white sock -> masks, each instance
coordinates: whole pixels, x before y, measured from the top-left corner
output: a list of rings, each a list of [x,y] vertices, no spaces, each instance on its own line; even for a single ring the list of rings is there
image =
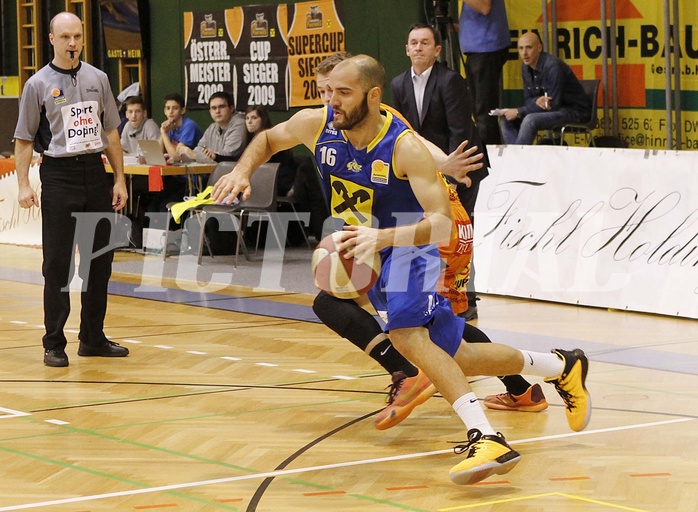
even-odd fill
[[[524,350],[520,350],[524,358],[524,366],[520,373],[533,375],[543,377],[547,379],[559,377],[564,369],[564,361],[554,353],[547,353],[533,352]]]
[[[477,429],[481,431],[483,435],[496,435],[495,431],[491,426],[486,417],[483,409],[474,393],[470,392],[457,399],[452,406],[454,410],[459,416],[465,425],[467,429]]]

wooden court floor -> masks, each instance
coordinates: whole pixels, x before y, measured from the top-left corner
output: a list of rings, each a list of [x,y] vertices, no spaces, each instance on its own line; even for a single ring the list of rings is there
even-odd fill
[[[535,350],[582,347],[592,359],[588,382],[595,406],[589,428],[580,434],[569,431],[561,401],[550,385],[543,385],[551,407],[542,413],[486,412],[491,422],[524,457],[515,470],[468,487],[455,486],[448,478],[449,468],[461,460],[448,442],[465,440],[464,428],[444,399],[436,395],[399,426],[382,433],[373,428],[373,417],[383,406],[388,378],[369,358],[319,324],[305,320],[312,295],[229,288],[205,296],[178,295],[176,290],[140,298],[134,286],[140,276],[116,274],[105,330],[112,339],[132,349],[126,359],[80,358],[76,355],[79,299],[75,294],[68,327],[70,367],[64,369],[43,367],[40,341],[43,330],[39,250],[0,245],[0,352],[2,359],[0,399],[0,511],[29,510],[68,512],[105,511],[509,511],[697,511],[698,499],[698,321],[485,296],[480,300],[478,326],[496,340]],[[473,378],[473,388],[480,397],[503,390],[497,378]]]

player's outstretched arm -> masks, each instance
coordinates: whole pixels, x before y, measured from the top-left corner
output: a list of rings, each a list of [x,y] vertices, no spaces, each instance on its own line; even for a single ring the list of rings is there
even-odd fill
[[[465,140],[451,153],[436,161],[437,167],[443,174],[450,176],[469,187],[471,186],[471,180],[467,175],[469,172],[477,170],[483,167],[484,163],[482,161],[484,155],[477,146],[467,148],[469,141]]]
[[[435,164],[432,157],[414,136],[407,135],[398,141],[395,158],[396,172],[407,177],[413,192],[425,212],[425,218],[414,225],[413,242],[409,243],[410,232],[406,229],[403,234],[398,231],[403,228],[396,228],[394,245],[423,245],[429,243],[445,243],[449,241],[452,228],[451,210],[448,195],[442,180],[436,172]]]
[[[243,201],[251,195],[250,177],[257,168],[268,161],[274,153],[288,149],[300,144],[303,144],[312,149],[320,124],[324,118],[323,109],[304,109],[297,113],[288,120],[260,133],[254,137],[243,153],[234,169],[229,173],[218,180],[214,187],[211,197],[215,203],[224,204],[231,204],[236,197],[241,193]]]
[[[470,187],[470,179],[467,174],[483,167],[482,159],[485,155],[475,146],[466,150],[469,141],[465,140],[451,153],[447,155],[437,146],[427,139],[415,132],[414,134],[425,146],[434,160],[437,169],[441,172],[456,179],[458,181]]]

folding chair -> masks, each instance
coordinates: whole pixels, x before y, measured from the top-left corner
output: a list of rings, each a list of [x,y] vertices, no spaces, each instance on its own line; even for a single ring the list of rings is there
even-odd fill
[[[595,147],[595,143],[592,130],[595,129],[598,121],[598,100],[597,102],[600,80],[581,80],[580,82],[586,95],[591,99],[591,110],[589,120],[585,122],[575,123],[567,123],[554,129],[560,129],[560,145],[564,145],[564,140],[565,132],[578,133],[584,133],[589,146]]]
[[[203,255],[203,246],[205,239],[205,224],[209,216],[228,215],[233,224],[233,228],[237,233],[235,256],[235,264],[236,266],[242,240],[243,251],[249,260],[249,256],[244,241],[244,232],[247,219],[251,213],[267,218],[277,243],[281,248],[282,245],[271,214],[277,212],[277,199],[276,192],[279,163],[266,163],[259,167],[252,175],[250,181],[252,192],[249,198],[234,205],[203,205],[194,211],[199,216],[201,229],[199,234],[198,253],[198,263],[201,264]],[[218,165],[209,179],[208,185],[215,185],[219,178],[230,171],[217,173]],[[257,234],[257,246],[258,248],[261,229],[261,222]],[[236,162],[232,162],[231,170]],[[213,255],[211,251],[209,245],[209,253]]]
[[[301,232],[304,239],[308,247],[308,248],[312,248],[311,244],[309,240],[304,227],[297,210],[295,206],[295,201],[293,197],[283,196],[277,196],[277,202],[280,204],[285,204],[289,205],[294,215],[296,220],[300,225]]]

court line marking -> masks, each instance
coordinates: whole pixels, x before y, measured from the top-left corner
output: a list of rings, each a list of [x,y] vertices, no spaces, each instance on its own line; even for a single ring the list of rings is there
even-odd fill
[[[18,417],[29,416],[32,414],[30,413],[24,412],[2,407],[0,407],[0,411],[5,413],[7,414],[1,415],[0,414],[0,419],[11,418]]]
[[[677,418],[677,419],[631,425],[615,427],[610,427],[602,429],[597,429],[589,431],[567,433],[519,440],[511,441],[506,441],[510,444],[519,444],[566,438],[595,433],[604,433],[641,428],[645,428],[689,421],[692,421],[696,418]]]
[[[68,425],[71,423],[62,420],[54,419],[48,419],[50,420],[45,420],[46,423],[49,423],[57,425]]]
[[[459,506],[438,509],[439,512],[446,512],[458,510],[472,509],[482,507],[498,504],[509,503],[553,496],[559,496],[574,500],[577,500],[592,503],[617,509],[633,512],[647,512],[646,510],[634,508],[593,499],[585,498],[585,497],[558,492],[553,492],[547,493],[519,497],[517,498],[510,498]]]
[[[5,512],[49,506],[77,503],[119,497],[130,496],[227,483],[264,478],[272,478],[309,472],[396,461],[452,453],[452,449],[440,450],[369,459],[316,466],[265,472],[192,482],[180,483],[142,489],[138,489],[55,500],[1,507],[0,512]],[[678,418],[669,420],[607,428],[553,435],[507,442],[511,445],[529,443],[580,436],[641,428],[647,428],[690,421],[695,418]],[[571,495],[564,495],[574,498],[592,502],[592,500]],[[637,509],[625,508],[627,510],[642,512]]]

